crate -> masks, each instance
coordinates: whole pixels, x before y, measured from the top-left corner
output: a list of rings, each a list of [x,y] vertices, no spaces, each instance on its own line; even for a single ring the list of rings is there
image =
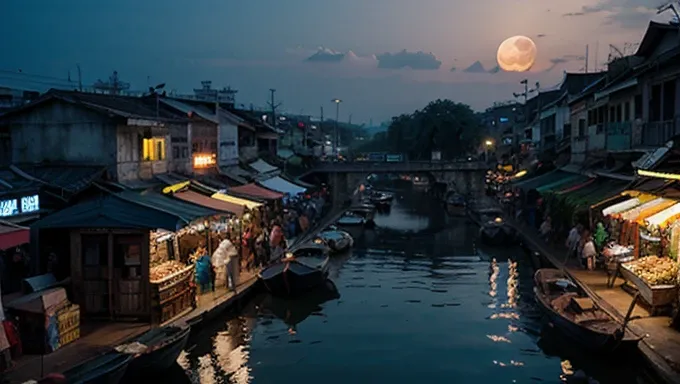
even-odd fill
[[[57,312],[57,322],[60,336],[61,335],[76,327],[79,327],[80,323],[80,307],[76,304],[72,304],[62,309]]]
[[[59,347],[63,347],[68,344],[79,339],[80,337],[80,328],[81,327],[77,326],[63,333],[60,333],[59,340],[60,338]]]

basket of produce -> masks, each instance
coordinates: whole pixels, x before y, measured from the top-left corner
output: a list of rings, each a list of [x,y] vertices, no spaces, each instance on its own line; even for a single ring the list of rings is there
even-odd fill
[[[675,300],[677,289],[677,284],[678,266],[673,260],[664,257],[648,256],[628,263],[622,264],[621,273],[626,280],[634,284],[639,291],[642,298],[652,307],[662,306],[670,304]]]
[[[190,265],[188,266],[177,261],[167,261],[150,269],[150,282],[155,285],[157,285],[157,289],[161,291],[179,281],[186,280],[191,280],[192,274],[193,276],[194,265]]]

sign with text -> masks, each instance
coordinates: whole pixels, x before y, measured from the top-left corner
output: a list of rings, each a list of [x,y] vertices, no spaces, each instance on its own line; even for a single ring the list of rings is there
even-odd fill
[[[40,210],[39,197],[38,195],[32,195],[19,198],[4,200],[0,200],[0,217],[9,217],[24,214],[37,212]]]

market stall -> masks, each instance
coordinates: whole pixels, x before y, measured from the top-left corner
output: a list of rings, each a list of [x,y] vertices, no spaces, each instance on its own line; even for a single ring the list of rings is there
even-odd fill
[[[677,284],[678,266],[676,262],[666,257],[650,256],[646,256],[638,259],[621,265],[621,273],[628,283],[632,284],[646,303],[650,306],[653,314],[656,312],[657,308],[672,304],[677,299]]]
[[[673,200],[661,198],[655,198],[646,202],[624,211],[610,215],[612,219],[610,223],[611,233],[611,238],[618,241],[619,244],[626,245],[634,245],[636,257],[639,255],[639,223],[646,218],[664,210],[674,204]]]

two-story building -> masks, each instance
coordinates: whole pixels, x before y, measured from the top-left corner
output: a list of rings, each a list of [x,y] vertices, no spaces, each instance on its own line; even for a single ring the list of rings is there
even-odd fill
[[[133,186],[154,180],[155,175],[171,172],[185,173],[191,169],[190,153],[184,150],[186,144],[172,138],[181,136],[185,141],[189,121],[186,115],[178,114],[160,102],[157,95],[144,98],[50,90],[38,100],[4,114],[2,118],[9,130],[11,141],[11,162],[18,165],[27,164],[51,164],[96,165],[105,168],[110,179],[124,185]]]
[[[559,152],[571,145],[572,127],[571,117],[569,103],[570,98],[580,94],[584,90],[604,77],[605,73],[565,73],[562,81],[557,91],[558,95],[555,100],[543,106],[540,113],[540,147],[543,152]]]

